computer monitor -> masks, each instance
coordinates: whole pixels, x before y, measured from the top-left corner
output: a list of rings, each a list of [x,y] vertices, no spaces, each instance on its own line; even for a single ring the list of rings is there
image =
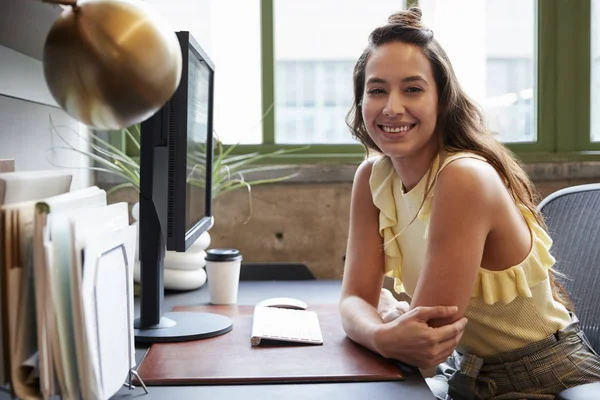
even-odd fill
[[[213,117],[214,65],[188,32],[178,32],[178,36],[183,52],[184,69],[182,75],[186,76],[172,97],[169,110],[169,126],[171,142],[169,160],[170,168],[187,173],[174,174],[169,180],[168,193],[167,250],[186,251],[198,237],[212,226],[213,222],[211,207],[212,196],[210,188],[212,187],[212,174],[205,171],[212,171],[213,139]]]
[[[164,298],[164,260],[165,250],[185,251],[201,234],[209,229],[213,223],[211,204],[212,200],[213,117],[214,79],[214,64],[188,32],[177,32],[183,59],[181,80],[172,98],[157,112],[141,124],[140,159],[139,231],[140,279],[140,316],[135,322],[135,337],[137,342],[168,342],[192,340],[216,336],[232,330],[232,321],[228,318],[217,314],[185,312],[162,313],[162,305]]]

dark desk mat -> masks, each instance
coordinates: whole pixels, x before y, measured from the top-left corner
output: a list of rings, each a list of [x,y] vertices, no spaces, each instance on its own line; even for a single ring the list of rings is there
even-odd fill
[[[234,384],[298,382],[386,381],[403,380],[402,375],[394,363],[372,352],[348,339],[342,327],[337,305],[330,305],[311,305],[308,309],[317,312],[324,340],[323,345],[284,345],[252,347],[250,341],[253,306],[203,306],[176,308],[177,311],[189,311],[208,312],[225,315],[233,320],[233,330],[226,334],[212,338],[189,342],[153,344],[137,371],[146,385]]]

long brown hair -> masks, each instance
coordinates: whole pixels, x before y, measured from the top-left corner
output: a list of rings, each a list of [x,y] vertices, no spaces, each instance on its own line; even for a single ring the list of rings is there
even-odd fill
[[[354,102],[346,118],[346,122],[354,136],[362,143],[368,153],[371,150],[382,153],[367,132],[362,116],[362,102],[365,84],[365,71],[367,63],[374,49],[383,44],[399,41],[418,46],[430,61],[438,92],[438,104],[439,114],[436,125],[440,147],[448,153],[467,151],[483,157],[497,171],[515,200],[527,208],[543,228],[547,229],[542,216],[535,207],[538,200],[538,196],[534,186],[517,158],[503,145],[499,142],[485,126],[483,113],[461,88],[448,56],[435,38],[432,31],[421,23],[421,10],[416,6],[407,10],[398,12],[390,16],[386,25],[377,28],[369,35],[369,43],[357,61],[353,72],[354,92]],[[550,270],[550,281],[554,298],[569,309],[574,308],[564,289],[555,279],[556,271]]]

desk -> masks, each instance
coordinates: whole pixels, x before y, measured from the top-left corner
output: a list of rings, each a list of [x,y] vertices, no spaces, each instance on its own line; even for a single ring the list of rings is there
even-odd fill
[[[135,399],[144,400],[167,399],[189,400],[208,399],[214,400],[237,399],[259,399],[263,400],[276,399],[297,399],[301,400],[314,399],[366,399],[374,397],[394,399],[429,400],[435,399],[420,374],[410,374],[404,373],[406,380],[399,382],[324,383],[306,384],[223,385],[189,386],[148,386],[149,394],[145,395],[143,390],[139,387],[134,390],[124,388],[112,399]],[[310,281],[240,281],[238,305],[253,305],[260,300],[271,297],[294,297],[305,301],[309,304],[325,304],[338,302],[341,288],[341,281],[316,280]],[[176,306],[183,306],[207,304],[209,299],[208,287],[206,285],[198,290],[191,292],[171,294],[166,295],[163,309],[167,311]],[[139,363],[148,349],[136,348],[136,358]],[[136,317],[139,313],[139,305],[136,300]]]

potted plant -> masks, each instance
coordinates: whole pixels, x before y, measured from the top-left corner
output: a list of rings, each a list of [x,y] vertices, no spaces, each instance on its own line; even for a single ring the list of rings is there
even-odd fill
[[[282,170],[280,165],[261,165],[260,162],[269,158],[294,152],[307,148],[281,149],[268,153],[255,152],[243,154],[232,154],[237,145],[225,147],[220,140],[215,139],[212,175],[212,191],[213,201],[223,194],[234,190],[243,189],[248,192],[249,212],[246,222],[251,218],[252,204],[251,190],[252,186],[279,182],[291,179],[299,174],[294,173],[267,178],[250,178],[261,172]],[[100,172],[112,174],[122,178],[122,182],[108,189],[107,194],[128,188],[135,190],[139,193],[140,181],[140,172],[139,159],[134,155],[139,154],[140,144],[140,125],[136,125],[112,134],[121,135],[121,139],[125,139],[128,145],[126,150],[118,148],[96,132],[90,132],[89,138],[78,137],[89,142],[90,151],[85,151],[75,148],[56,127],[52,127],[54,132],[63,144],[50,150],[61,150],[74,151],[91,158],[96,163],[91,169]],[[165,289],[189,290],[202,286],[207,278],[203,270],[205,251],[210,244],[210,234],[206,232],[184,253],[167,251],[165,258]],[[205,166],[206,148],[200,143],[195,151],[188,156],[188,183],[194,186],[203,187],[206,175]],[[139,215],[137,202],[132,206],[132,217],[136,225]],[[135,280],[139,282],[139,265],[135,265]]]

